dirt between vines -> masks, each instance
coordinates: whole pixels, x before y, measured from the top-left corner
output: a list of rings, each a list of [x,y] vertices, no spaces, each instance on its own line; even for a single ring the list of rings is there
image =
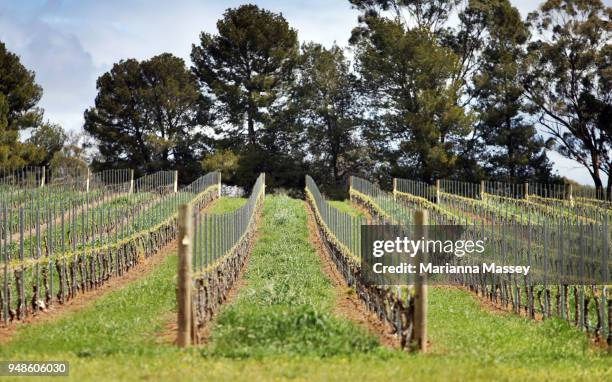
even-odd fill
[[[216,198],[206,205],[201,209],[200,208],[200,213],[205,213],[210,211],[213,207],[215,205],[220,202],[220,198]]]
[[[16,332],[25,325],[36,325],[51,321],[62,317],[69,313],[74,312],[89,306],[97,300],[111,292],[122,289],[134,282],[145,277],[149,274],[166,259],[169,254],[177,251],[177,239],[163,247],[156,253],[148,258],[143,258],[131,269],[119,277],[113,277],[96,289],[77,294],[77,296],[63,304],[55,303],[45,311],[36,315],[31,315],[27,319],[11,323],[9,326],[0,328],[0,344],[8,343]]]
[[[315,246],[316,252],[322,262],[322,270],[332,283],[334,287],[336,305],[334,311],[336,315],[346,318],[364,328],[370,333],[378,338],[381,344],[386,347],[399,349],[400,345],[399,341],[393,333],[393,329],[390,325],[383,322],[373,313],[369,311],[365,305],[354,292],[346,283],[343,276],[339,272],[328,254],[316,224],[313,213],[307,202],[304,202],[308,217],[309,238],[311,242]]]

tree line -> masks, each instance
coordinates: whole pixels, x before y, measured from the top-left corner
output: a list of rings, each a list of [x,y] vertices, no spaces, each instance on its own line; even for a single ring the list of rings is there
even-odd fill
[[[85,111],[84,130],[98,148],[91,165],[95,168],[131,167],[143,172],[177,168],[186,182],[209,170],[221,169],[228,182],[246,186],[252,184],[257,173],[266,171],[271,187],[301,188],[306,172],[316,177],[325,191],[333,195],[344,192],[349,174],[362,175],[388,185],[392,176],[430,181],[441,179],[566,182],[554,172],[545,151],[552,150],[583,165],[590,174],[596,187],[612,196],[612,46],[610,37],[612,9],[598,0],[547,0],[524,19],[509,0],[349,0],[360,13],[346,48],[309,42],[300,45],[297,32],[282,15],[249,4],[226,10],[213,33],[202,32],[191,51],[191,68],[182,59],[166,53],[142,61],[127,59],[117,63],[98,79],[95,105]],[[19,65],[17,58],[0,45],[0,158],[3,163],[47,161],[36,149],[55,140],[45,138],[59,129],[43,121],[36,105],[42,91],[34,82],[33,73]],[[14,144],[20,128],[39,126],[28,142]],[[61,158],[71,157],[66,150],[58,150]]]

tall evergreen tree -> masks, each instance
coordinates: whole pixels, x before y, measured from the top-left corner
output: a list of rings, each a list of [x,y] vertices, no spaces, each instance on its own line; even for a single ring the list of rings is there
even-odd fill
[[[350,72],[349,63],[340,47],[334,45],[329,50],[319,44],[312,43],[303,45],[300,62],[299,79],[292,98],[294,101],[292,106],[299,110],[299,124],[305,128],[306,148],[309,154],[310,172],[318,177],[319,182],[331,190],[334,186],[344,188],[346,177],[360,168],[365,157],[360,140],[360,125],[361,113],[358,96],[359,91],[356,76]]]
[[[54,156],[57,152],[61,151],[68,137],[65,131],[60,125],[46,122],[36,129],[30,137],[26,141],[26,143],[30,143],[39,148],[44,154],[41,161],[35,164],[45,166],[49,166]]]
[[[443,18],[441,7],[425,12],[416,12],[417,24],[398,16],[384,16],[389,3],[398,8],[397,14],[401,15],[401,7],[408,7],[408,14],[416,14],[410,9],[414,5],[401,2],[367,1],[354,3],[364,11],[360,19],[360,26],[354,30],[351,41],[356,47],[359,72],[367,90],[369,100],[371,128],[366,131],[367,136],[380,154],[377,159],[382,159],[388,168],[383,170],[395,175],[416,177],[427,181],[450,175],[457,164],[460,143],[471,130],[472,117],[460,104],[463,80],[458,73],[461,69],[459,57],[449,48],[441,45],[439,36],[429,28],[437,27]],[[423,22],[424,14],[433,17],[433,22]],[[378,10],[372,3],[383,3]]]
[[[538,135],[534,126],[526,121],[524,116],[525,108],[524,90],[520,83],[520,64],[524,59],[525,53],[524,49],[529,36],[529,32],[518,10],[512,6],[508,0],[472,0],[466,12],[480,13],[479,19],[485,24],[482,37],[485,42],[481,54],[481,65],[474,77],[472,92],[476,100],[475,105],[481,115],[477,127],[477,136],[486,144],[488,149],[485,154],[486,168],[491,176],[511,182],[520,182],[536,178],[542,181],[549,181],[551,166],[546,156],[543,138]]]
[[[34,144],[22,143],[19,140],[20,131],[30,128],[36,128],[41,124],[43,113],[41,109],[36,106],[42,96],[42,88],[35,83],[35,75],[21,64],[18,56],[8,50],[4,43],[0,42],[0,168],[9,169],[15,169],[26,165],[40,162],[44,156],[44,151],[37,148]]]
[[[166,53],[142,62],[132,59],[125,60],[115,64],[111,70],[100,77],[97,82],[98,94],[95,101],[95,107],[86,110],[84,130],[98,141],[100,156],[94,162],[94,167],[118,167],[125,166],[134,167],[144,173],[164,169],[179,169],[182,181],[189,181],[202,171],[198,161],[205,149],[201,126],[207,111],[207,102],[200,94],[196,78],[186,67],[183,60]]]
[[[200,44],[192,47],[193,70],[199,79],[205,94],[210,94],[215,100],[215,111],[220,127],[217,131],[228,139],[233,147],[243,147],[246,142],[254,149],[258,144],[259,130],[272,126],[273,112],[286,93],[299,50],[296,31],[291,28],[283,16],[249,4],[227,10],[222,19],[217,22],[218,34],[214,35],[203,32],[200,37]]]

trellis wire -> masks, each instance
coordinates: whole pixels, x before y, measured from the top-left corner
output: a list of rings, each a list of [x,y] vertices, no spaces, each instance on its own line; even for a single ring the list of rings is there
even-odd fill
[[[174,186],[176,173],[175,171],[158,171],[158,172],[151,174],[139,178],[135,181],[134,192],[156,192],[161,194],[168,193],[172,191]]]
[[[14,169],[0,168],[0,189],[4,192],[8,189],[13,189],[16,187],[22,188],[39,187],[41,183],[44,171],[45,171],[44,167],[29,166],[18,169]]]
[[[23,224],[23,228],[29,236],[37,225],[44,227],[49,224],[51,219],[58,219],[60,213],[69,209],[71,205],[78,205],[82,208],[87,208],[125,194],[129,189],[129,184],[126,180],[125,174],[129,174],[129,170],[109,170],[99,174],[93,174],[94,182],[88,182],[86,178],[63,182],[43,184],[36,188],[17,189],[9,193],[0,193],[0,206],[7,209],[6,220],[2,222],[4,227],[8,224],[8,229],[15,234],[19,229],[19,224]],[[107,181],[103,183],[95,181],[103,177]],[[23,219],[19,218],[19,210],[23,210]]]
[[[307,199],[313,210],[319,230],[331,258],[349,286],[355,288],[358,296],[365,304],[369,310],[376,313],[379,318],[393,328],[403,348],[408,348],[414,336],[414,300],[411,290],[405,287],[380,285],[370,285],[361,278],[362,251],[361,244],[362,226],[368,223],[366,219],[354,216],[339,210],[328,203],[321,194],[314,180],[308,174],[305,181],[306,185],[305,190]],[[387,206],[392,202],[393,196],[390,197],[373,185],[359,178],[351,177],[351,190],[355,188],[369,193]],[[385,224],[390,221],[384,217],[372,223]]]
[[[4,204],[13,203],[19,203],[28,193],[41,187],[44,183],[45,167],[27,167],[25,168],[13,171],[4,169],[0,170],[0,203]]]
[[[193,242],[192,267],[194,273],[192,277],[194,290],[193,298],[195,317],[195,325],[201,327],[212,318],[220,303],[225,300],[230,289],[239,276],[251,246],[255,231],[257,217],[262,207],[265,194],[265,174],[261,173],[257,179],[248,200],[245,205],[232,212],[218,214],[202,212],[200,206],[195,204],[193,210]]]
[[[497,196],[510,198],[521,199],[525,199],[525,188],[524,184],[508,183],[496,181],[484,181],[484,193]],[[450,191],[448,192],[452,194],[454,192]],[[448,181],[451,183],[453,181]]]
[[[125,183],[125,174],[109,172],[105,176],[107,185],[102,187],[96,197],[82,190],[77,198],[65,199],[60,196],[28,209],[34,213],[26,214],[26,208],[9,209],[6,205],[0,207],[0,324],[7,324],[43,310],[54,302],[63,303],[77,294],[97,287],[111,277],[121,274],[135,265],[141,256],[149,256],[175,236],[175,216],[179,204],[185,201],[204,199],[207,194],[218,196],[218,173],[208,174],[176,193],[159,193],[154,191],[167,187],[168,182],[165,174],[148,176],[147,184],[149,191],[117,193],[116,185]],[[40,218],[43,209],[50,218],[43,224]],[[58,192],[62,190],[48,187]]]
[[[133,171],[129,169],[110,169],[108,170],[104,170],[99,172],[91,173],[89,177],[89,184],[90,190],[105,187],[112,187],[117,192],[129,192]]]
[[[607,194],[604,189],[596,189],[595,187],[582,185],[573,185],[572,193],[576,199],[596,203],[601,203],[607,205],[609,208],[612,204],[612,195]]]
[[[609,253],[612,241],[610,210],[601,207],[591,208],[558,199],[568,191],[557,185],[539,187],[484,181],[482,185],[446,180],[440,182],[438,204],[430,205],[433,221],[439,224],[460,224],[471,228],[466,231],[474,237],[488,237],[487,254],[496,259],[504,259],[517,264],[540,264],[542,273],[523,278],[513,275],[464,276],[458,281],[494,301],[533,318],[557,316],[569,321],[584,330],[612,342],[610,317],[612,304],[607,286],[612,265]],[[396,179],[397,188],[395,193],[401,203],[414,206],[419,193],[414,193],[413,181]],[[481,262],[483,258],[473,257],[474,263]],[[543,198],[538,195],[549,195],[553,198]]]
[[[436,201],[436,187],[432,185],[425,182],[405,179],[396,179],[395,185],[395,189],[401,192],[407,193],[426,199],[429,201],[434,202]],[[362,183],[363,179],[355,178],[356,184]]]
[[[334,207],[324,199],[314,181],[310,176],[306,176],[306,189],[314,200],[318,212],[329,229],[334,236],[345,248],[348,252],[360,260],[361,254],[361,226],[367,224],[367,220],[363,217],[359,216],[353,216]]]
[[[374,184],[361,178],[350,176],[350,192],[351,198],[355,195],[360,195],[365,197],[365,202],[370,205],[366,206],[375,208],[371,211],[374,218],[379,222],[387,224],[398,224],[398,222],[405,222],[405,224],[411,224],[413,220],[413,213],[404,206],[395,202],[395,195],[384,191]],[[424,197],[423,201],[427,201]]]
[[[488,181],[481,184],[468,184],[475,192],[469,198],[481,200],[493,208],[506,211],[506,215],[521,215],[523,219],[540,220],[547,218],[554,219],[563,219],[569,223],[587,223],[601,225],[612,218],[612,204],[604,201],[588,201],[573,197],[573,187],[566,185],[544,185],[535,183],[523,184],[514,184]],[[455,191],[456,187],[452,186],[442,191],[446,200],[455,199],[456,195],[463,196]],[[456,181],[445,181],[453,186]]]
[[[474,199],[479,198],[480,194],[480,185],[467,182],[463,182],[451,180],[443,179],[439,181],[440,187],[440,192],[445,192]],[[398,180],[401,184],[403,180]]]
[[[56,183],[79,182],[79,181],[84,182],[89,174],[89,169],[84,165],[82,166],[61,166],[55,167],[51,166],[45,169],[45,183],[48,184]]]

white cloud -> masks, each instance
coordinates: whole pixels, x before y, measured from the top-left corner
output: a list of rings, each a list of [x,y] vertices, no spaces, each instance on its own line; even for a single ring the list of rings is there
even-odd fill
[[[152,1],[138,0],[108,0],[104,1],[84,0],[4,0],[0,8],[0,40],[4,41],[9,49],[20,55],[25,65],[36,72],[37,80],[44,90],[41,106],[45,108],[47,118],[72,130],[82,127],[84,110],[92,105],[96,94],[95,83],[97,77],[109,70],[113,63],[126,58],[146,59],[162,52],[170,52],[188,61],[192,43],[198,43],[200,31],[215,32],[217,21],[227,8],[235,7],[246,2],[234,0],[215,1],[201,0]],[[352,29],[357,23],[357,11],[352,10],[348,0],[263,0],[252,1],[265,8],[282,13],[298,32],[301,41],[317,41],[329,47],[334,41],[341,46],[346,46]],[[575,163],[554,153],[550,154],[561,174],[581,182],[590,183],[589,175]],[[530,0],[513,0],[523,15],[535,9],[538,3]]]
[[[41,105],[46,111],[46,117],[70,129],[81,128],[83,111],[92,105],[96,94],[95,83],[97,77],[110,69],[113,63],[129,58],[146,59],[164,52],[170,52],[185,59],[188,63],[192,44],[198,42],[200,31],[215,32],[216,23],[226,9],[240,5],[242,1],[211,2],[196,0],[185,0],[181,2],[108,0],[103,2],[95,1],[55,0],[21,3],[15,1],[0,5],[0,38],[10,50],[16,52],[27,67],[35,71],[37,82],[45,89]],[[297,29],[302,40],[320,41],[330,46],[335,40],[341,45],[345,45],[357,16],[346,0],[331,4],[320,0],[290,3],[279,1],[264,2],[263,6],[277,12],[283,12],[293,27]]]
[[[93,63],[91,55],[84,49],[76,35],[54,27],[37,17],[26,17],[5,11],[0,13],[0,40],[6,43],[8,49],[18,54],[26,67],[35,71],[36,75],[36,80],[43,88],[43,97],[40,104],[46,111],[46,117],[55,122],[59,122],[69,129],[78,129],[82,124],[82,115],[83,111],[95,96],[95,81],[98,70]]]

